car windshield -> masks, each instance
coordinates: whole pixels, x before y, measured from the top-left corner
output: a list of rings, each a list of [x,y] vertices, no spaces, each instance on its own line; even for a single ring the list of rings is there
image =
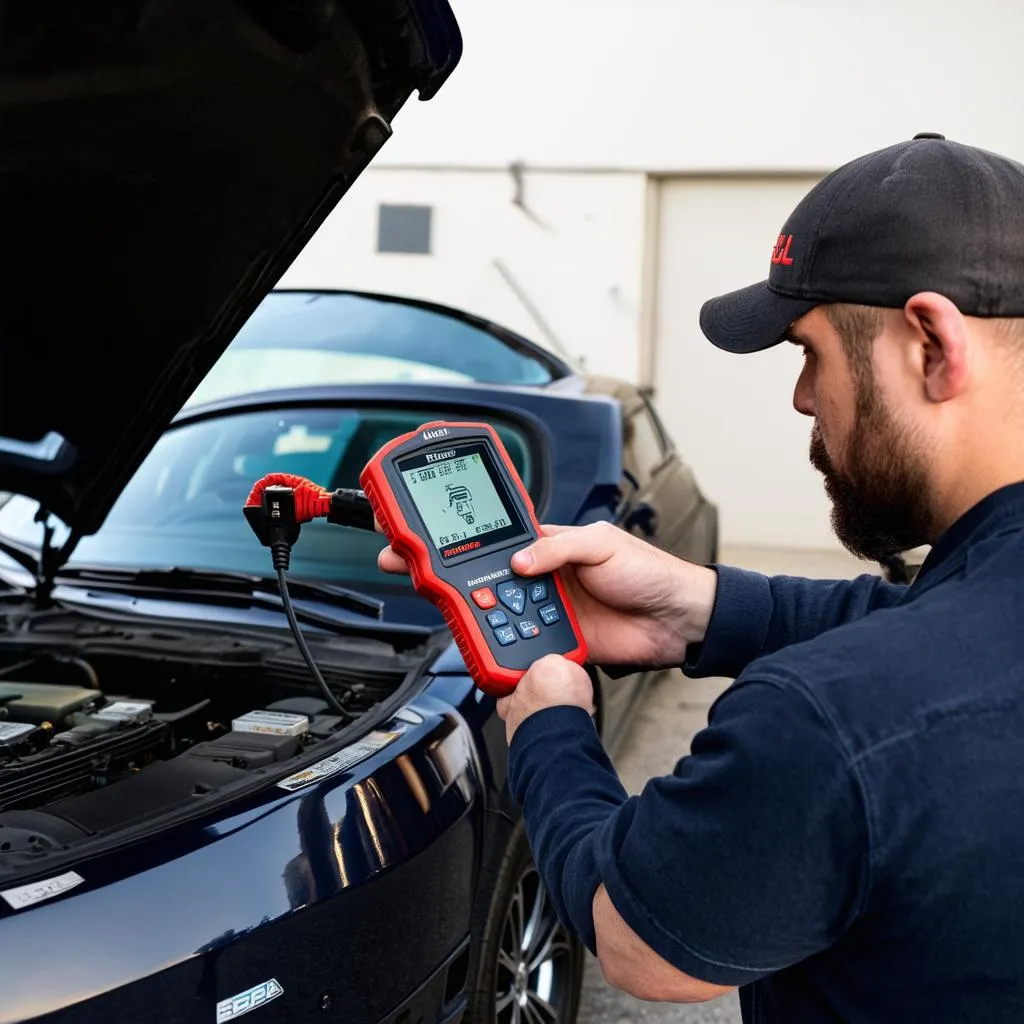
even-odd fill
[[[282,292],[271,292],[244,325],[232,343],[186,403],[186,407],[247,393],[279,388],[376,382],[479,383],[538,386],[551,382],[555,364],[524,347],[516,347],[486,331],[455,317],[401,302],[346,293]]]
[[[460,418],[444,408],[414,410],[374,406],[362,408],[308,408],[238,413],[183,423],[164,434],[122,493],[99,532],[81,539],[70,563],[134,569],[179,567],[242,572],[264,576],[272,573],[269,552],[254,538],[241,509],[253,483],[269,472],[297,473],[329,489],[359,486],[359,471],[384,443],[431,420]],[[292,554],[290,576],[391,592],[411,589],[406,577],[383,577],[375,563],[384,541],[378,534],[314,522],[305,525]],[[0,535],[38,549],[42,542],[42,526],[34,521],[38,503],[17,495],[0,508]],[[536,475],[530,448],[520,427],[485,416],[494,425],[529,490]],[[55,543],[67,537],[67,528],[55,523]]]

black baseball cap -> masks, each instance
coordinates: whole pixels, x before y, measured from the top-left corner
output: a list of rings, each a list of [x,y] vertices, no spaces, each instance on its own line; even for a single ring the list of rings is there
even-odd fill
[[[799,203],[772,244],[768,280],[706,301],[700,312],[701,331],[719,348],[740,354],[763,350],[781,342],[790,324],[819,304],[839,302],[901,309],[916,292],[933,291],[944,295],[966,315],[982,317],[1024,317],[1024,166],[1005,157],[948,140],[936,133],[922,133],[909,140],[860,157],[827,174]]]

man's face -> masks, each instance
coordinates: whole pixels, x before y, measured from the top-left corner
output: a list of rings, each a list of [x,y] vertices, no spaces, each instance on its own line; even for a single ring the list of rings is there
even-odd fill
[[[795,322],[788,338],[804,349],[805,363],[795,388],[794,405],[799,412],[814,417],[810,453],[812,465],[823,474],[827,493],[832,504],[832,525],[841,543],[856,556],[876,561],[927,542],[933,530],[926,465],[919,442],[886,395],[885,381],[872,357],[875,345],[865,341],[854,358],[848,356],[836,330],[820,306]],[[890,329],[888,316],[882,335]]]

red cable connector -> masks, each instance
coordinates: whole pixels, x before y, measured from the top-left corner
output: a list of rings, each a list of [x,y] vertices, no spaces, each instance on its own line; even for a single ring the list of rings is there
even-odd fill
[[[270,473],[254,484],[243,508],[243,513],[260,542],[271,548],[278,544],[277,560],[285,565],[284,544],[288,548],[298,540],[301,525],[317,518],[325,518],[329,523],[370,531],[375,529],[373,510],[363,490],[345,488],[329,491],[307,479],[294,474]]]
[[[294,474],[280,473],[270,473],[255,483],[245,503],[246,507],[258,507],[262,505],[262,498],[266,487],[279,486],[291,488],[295,496],[295,517],[298,524],[309,522],[315,518],[325,517],[330,513],[332,493],[309,480]]]

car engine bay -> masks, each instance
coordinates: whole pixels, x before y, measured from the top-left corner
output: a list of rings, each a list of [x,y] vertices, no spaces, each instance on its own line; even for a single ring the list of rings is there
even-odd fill
[[[217,635],[166,627],[118,627],[74,615],[77,644],[44,647],[37,655],[11,637],[0,637],[0,877],[27,869],[42,856],[96,837],[138,826],[169,811],[203,809],[217,793],[265,781],[266,774],[321,747],[328,753],[338,734],[403,689],[405,681],[419,672],[434,647],[425,643],[399,651],[383,640],[355,637],[320,641],[317,660],[344,713],[333,713],[318,692],[290,638],[269,633]],[[33,640],[41,641],[54,626],[47,623]]]

